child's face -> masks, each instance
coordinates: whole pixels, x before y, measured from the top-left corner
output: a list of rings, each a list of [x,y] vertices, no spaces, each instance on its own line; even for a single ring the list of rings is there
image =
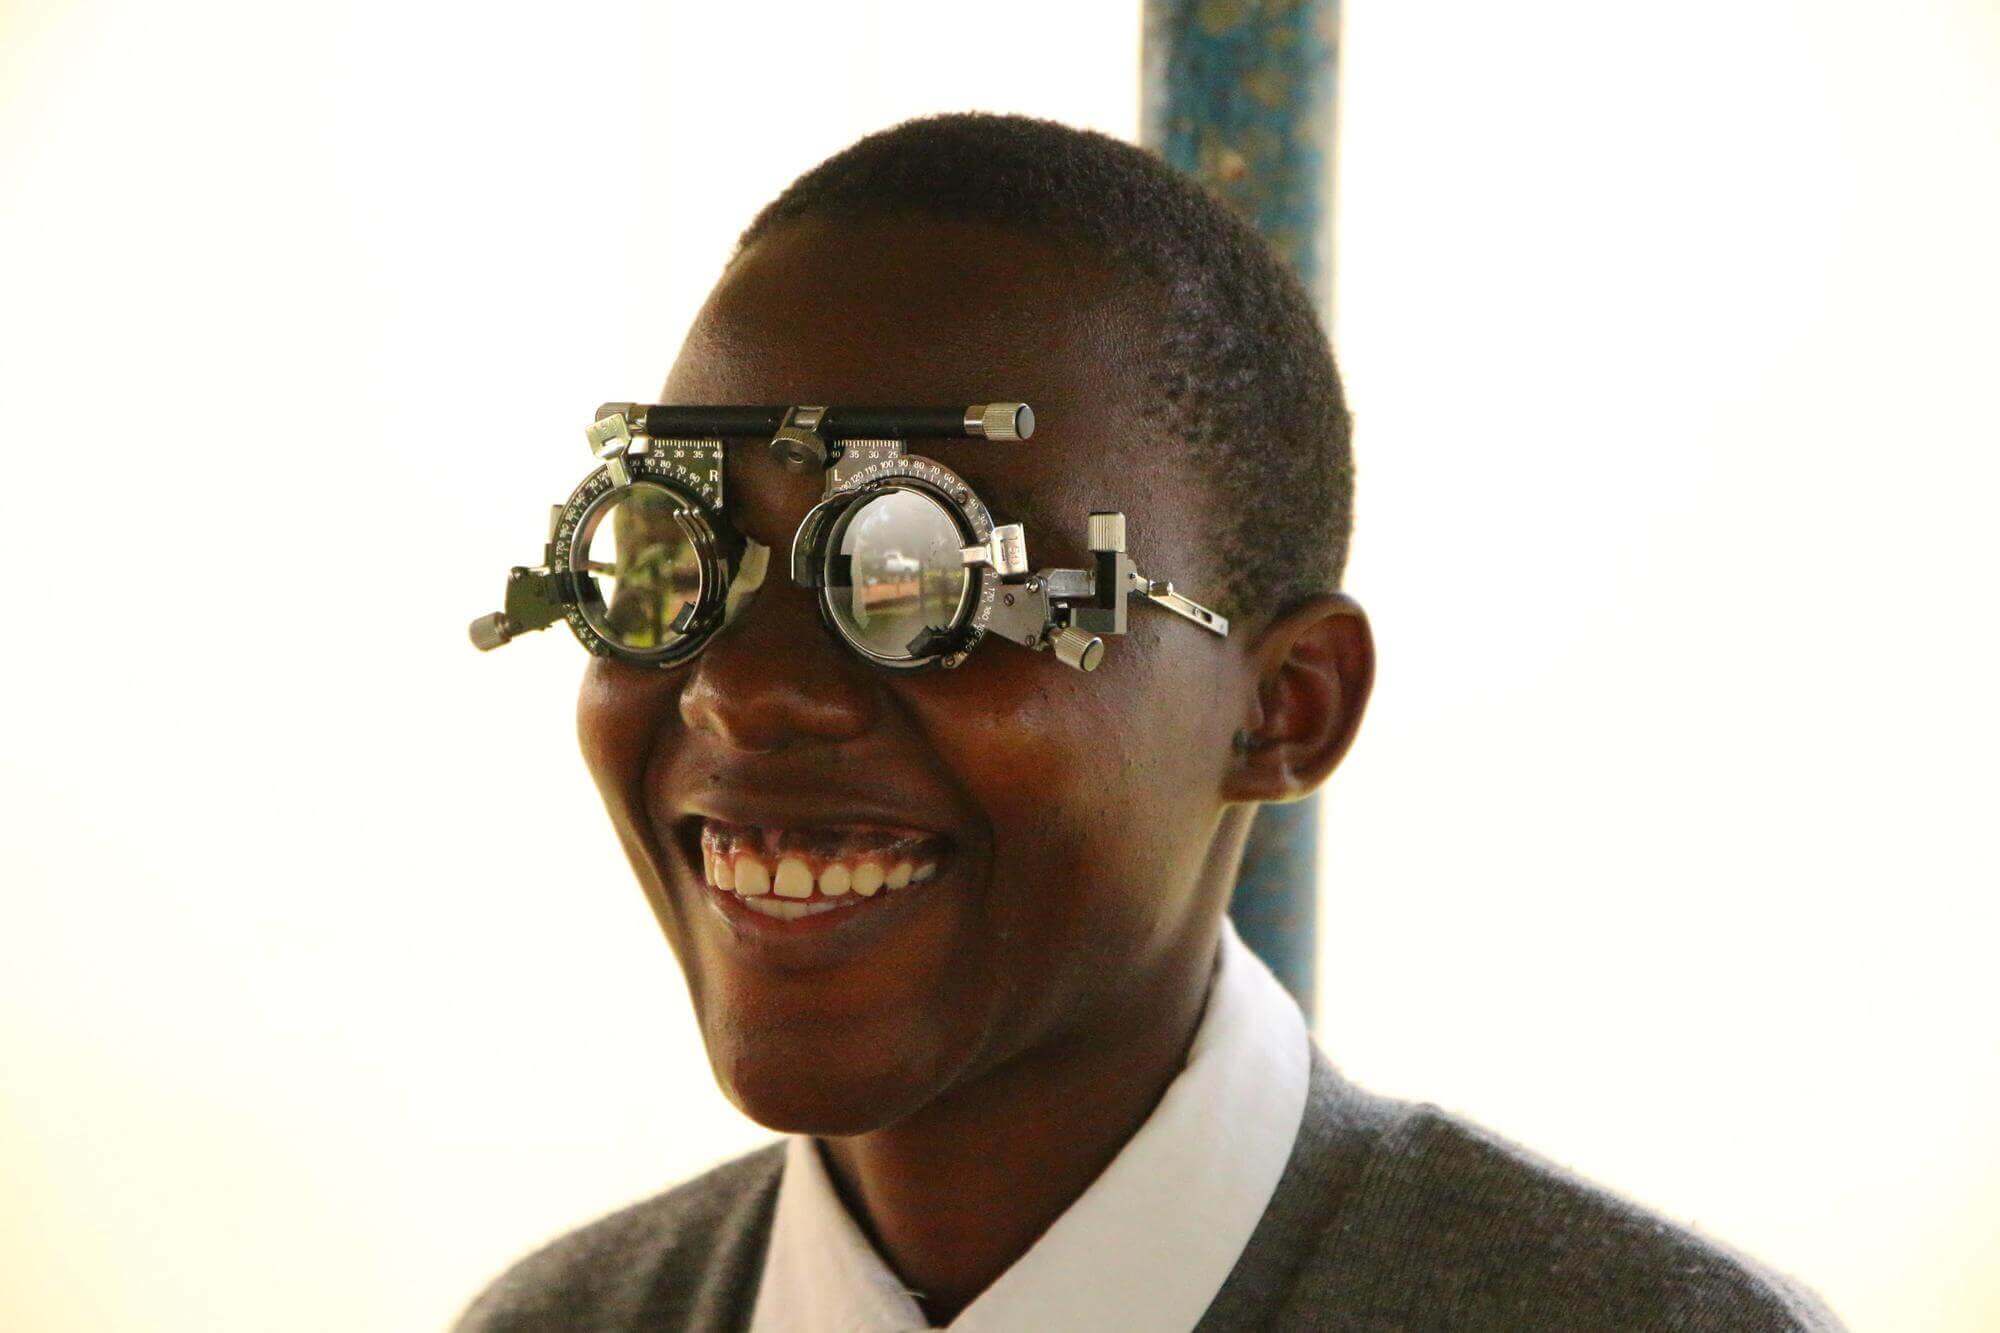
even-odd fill
[[[1146,1025],[1206,954],[1229,876],[1204,870],[1224,807],[1221,786],[1255,684],[1244,622],[1224,641],[1153,607],[1134,606],[1129,635],[1107,640],[1102,665],[1085,675],[1043,654],[989,638],[958,669],[895,676],[856,659],[819,620],[813,593],[790,583],[786,562],[794,529],[821,493],[821,478],[783,471],[758,440],[728,442],[728,506],[734,523],[774,552],[769,577],[739,618],[690,663],[668,671],[594,658],[579,696],[580,743],[632,865],[683,968],[721,1087],[752,1117],[779,1130],[853,1134],[886,1125],[1035,1047]],[[1033,566],[1086,566],[1085,517],[1092,508],[1124,510],[1139,566],[1200,596],[1219,582],[1205,547],[1207,491],[1197,479],[1150,457],[1141,425],[1148,339],[1116,277],[1047,243],[969,224],[812,222],[779,228],[730,269],[691,331],[662,401],[701,403],[1032,403],[1038,424],[1031,442],[927,441],[915,445],[962,474],[1002,522],[1024,522]],[[759,826],[898,825],[936,840],[937,876],[793,923],[747,913],[704,878],[703,817]]]

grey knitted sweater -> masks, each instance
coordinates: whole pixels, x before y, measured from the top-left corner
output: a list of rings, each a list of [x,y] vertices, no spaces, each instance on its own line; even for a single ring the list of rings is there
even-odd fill
[[[1344,1081],[1315,1046],[1304,1120],[1272,1201],[1198,1329],[1213,1330],[1750,1330],[1838,1329],[1838,1322],[1810,1293],[1718,1244],[1580,1180],[1554,1165],[1437,1108],[1376,1098]],[[456,1325],[460,1333],[538,1330],[737,1330],[747,1327],[757,1292],[783,1158],[782,1142],[745,1155],[676,1188],[569,1233],[514,1265],[475,1300]]]

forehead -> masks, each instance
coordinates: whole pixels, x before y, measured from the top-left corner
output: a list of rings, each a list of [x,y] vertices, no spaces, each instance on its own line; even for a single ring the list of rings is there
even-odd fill
[[[987,224],[905,218],[848,222],[813,220],[784,224],[738,256],[696,319],[667,385],[665,402],[959,405],[995,400],[1026,400],[1036,411],[1037,433],[1022,443],[922,440],[911,446],[965,476],[1004,520],[1024,521],[1049,540],[1080,533],[1089,508],[1145,509],[1158,467],[1135,466],[1147,452],[1145,409],[1149,315],[1140,286],[1074,246]],[[747,527],[783,492],[791,501],[816,499],[817,486],[772,477],[760,446],[730,446],[731,485],[750,510]]]
[[[966,402],[1039,393],[1038,416],[1101,411],[1126,395],[1134,361],[1128,329],[1132,288],[1074,246],[986,224],[897,218],[846,222],[811,220],[781,225],[732,263],[696,320],[670,385],[676,392],[755,392],[772,402]],[[1004,393],[995,386],[1003,378],[1019,386]]]

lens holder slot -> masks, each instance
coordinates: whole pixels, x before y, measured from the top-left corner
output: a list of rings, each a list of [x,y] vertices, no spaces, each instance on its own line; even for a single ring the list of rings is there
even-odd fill
[[[897,440],[850,440],[827,474],[827,493],[802,522],[794,540],[791,563],[795,582],[816,589],[822,621],[855,652],[876,665],[901,671],[957,666],[985,633],[994,612],[999,578],[993,569],[963,563],[959,550],[990,546],[996,533],[989,511],[961,476],[931,459],[908,454]],[[858,509],[894,491],[910,491],[937,506],[958,530],[952,558],[967,582],[949,626],[929,626],[897,656],[886,654],[859,640],[859,631],[845,623],[827,575],[837,547]]]
[[[728,592],[745,546],[722,517],[722,443],[718,440],[648,440],[621,448],[593,438],[594,450],[605,463],[586,477],[556,515],[547,557],[562,598],[563,615],[577,638],[592,654],[657,665],[671,665],[698,652],[722,621]],[[660,497],[652,519],[672,523],[676,540],[683,544],[695,578],[695,593],[677,609],[658,646],[637,647],[620,642],[601,593],[589,558],[590,542],[600,524],[613,519],[619,507],[651,493]],[[670,571],[648,571],[661,578]]]

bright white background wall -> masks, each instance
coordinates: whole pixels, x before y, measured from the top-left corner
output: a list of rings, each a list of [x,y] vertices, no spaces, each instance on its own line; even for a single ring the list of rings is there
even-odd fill
[[[550,8],[8,0],[0,10],[0,522],[14,556],[0,716],[0,1325],[26,1330],[438,1328],[500,1264],[546,1235],[764,1139],[714,1092],[672,960],[633,888],[572,745],[577,649],[555,635],[479,659],[462,638],[586,462],[579,431],[594,403],[651,391],[738,227],[794,174],[872,127],[951,107],[1031,111],[1129,136],[1136,122],[1135,4],[589,4]],[[1818,1285],[1857,1329],[1973,1329],[2000,1316],[2000,1043],[1995,1024],[1995,556],[2000,18],[1989,4],[1702,0],[1669,8],[1562,0],[1351,0],[1345,78],[1338,343],[1360,424],[1361,514],[1351,586],[1376,614],[1383,666],[1371,722],[1328,801],[1321,1038],[1362,1082],[1452,1105]]]

